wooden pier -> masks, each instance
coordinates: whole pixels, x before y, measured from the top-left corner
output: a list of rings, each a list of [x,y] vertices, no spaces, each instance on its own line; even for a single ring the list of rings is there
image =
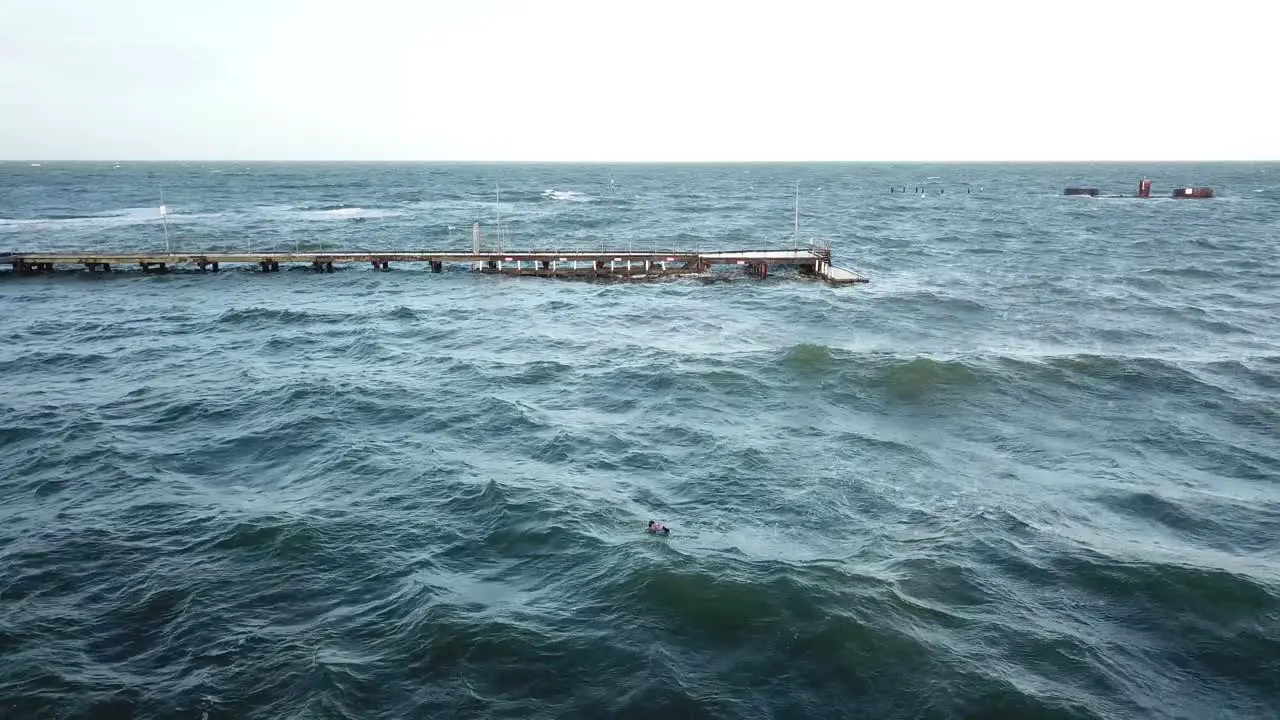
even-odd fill
[[[780,250],[667,252],[602,251],[470,251],[312,252],[118,252],[106,253],[86,251],[0,253],[0,266],[9,265],[16,275],[38,275],[78,267],[91,272],[109,272],[114,268],[137,267],[146,273],[166,272],[184,266],[217,273],[223,266],[242,265],[256,266],[263,272],[278,272],[282,266],[305,266],[316,272],[333,272],[335,265],[367,264],[375,270],[389,270],[393,263],[421,263],[434,272],[441,272],[445,264],[463,265],[482,273],[507,275],[570,278],[654,279],[669,276],[708,276],[714,266],[741,266],[744,271],[763,279],[776,267],[795,267],[803,274],[837,285],[869,282],[864,275],[832,265],[830,247],[805,247]]]

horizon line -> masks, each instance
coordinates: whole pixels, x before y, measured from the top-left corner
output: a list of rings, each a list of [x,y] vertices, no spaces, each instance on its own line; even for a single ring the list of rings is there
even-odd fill
[[[964,164],[971,165],[994,164],[1066,164],[1070,165],[1137,164],[1241,164],[1280,163],[1280,159],[1135,159],[1075,160],[1051,159],[1021,160],[742,160],[481,160],[415,159],[269,159],[202,159],[198,158],[178,159],[77,158],[31,158],[0,158],[0,163],[123,163],[147,164],[153,163],[286,164],[321,163],[328,164],[417,164],[482,165],[737,165],[862,164]]]

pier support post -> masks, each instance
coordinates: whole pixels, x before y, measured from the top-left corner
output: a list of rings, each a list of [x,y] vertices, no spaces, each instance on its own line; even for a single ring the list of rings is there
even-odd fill
[[[198,268],[201,273],[205,273],[207,269],[207,262],[203,260],[197,261]]]
[[[108,263],[104,263],[100,265],[102,272],[107,273],[111,272],[111,265]]]
[[[430,261],[430,268],[433,273],[441,273],[443,266],[443,261]]]
[[[219,263],[215,261],[215,262],[211,263],[211,268],[214,273],[220,272],[219,271]]]
[[[320,273],[324,271],[324,264],[320,261],[317,260],[312,262],[312,271],[316,273]]]
[[[325,265],[325,269],[326,273],[333,273],[334,269],[332,261],[326,261]]]
[[[161,273],[166,273],[167,271],[167,264],[165,263],[159,263],[158,270]]]
[[[260,261],[259,264],[261,272],[265,273],[269,272],[269,263],[266,261]]]
[[[144,274],[148,274],[151,273],[151,267],[150,263],[144,263],[140,263],[141,269]]]
[[[276,261],[272,261],[270,264],[270,270],[273,272],[279,272],[279,263]]]

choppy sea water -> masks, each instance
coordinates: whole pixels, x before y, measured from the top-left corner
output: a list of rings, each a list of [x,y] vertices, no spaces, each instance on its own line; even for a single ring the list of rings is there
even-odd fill
[[[171,243],[180,249],[470,247],[470,224],[502,214],[509,247],[787,247],[793,242],[794,182],[800,181],[800,236],[831,239],[837,262],[871,275],[871,285],[837,289],[791,277],[593,283],[424,270],[252,273],[0,275],[0,693],[0,717],[273,718],[517,717],[1274,718],[1280,703],[1280,273],[1276,260],[1280,165],[821,165],[605,166],[0,163],[0,250],[163,248],[162,191]],[[1168,200],[1173,185],[1213,186],[1213,201]],[[1118,197],[1062,197],[1064,186],[1097,186]],[[642,532],[649,518],[674,528],[666,539]],[[1130,198],[1145,173],[1159,198]]]

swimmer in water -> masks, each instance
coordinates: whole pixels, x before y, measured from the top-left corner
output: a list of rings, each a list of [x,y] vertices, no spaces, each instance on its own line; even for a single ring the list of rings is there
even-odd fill
[[[650,519],[647,530],[652,534],[658,534],[667,535],[670,533],[670,529]]]

